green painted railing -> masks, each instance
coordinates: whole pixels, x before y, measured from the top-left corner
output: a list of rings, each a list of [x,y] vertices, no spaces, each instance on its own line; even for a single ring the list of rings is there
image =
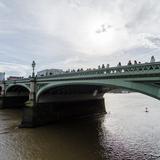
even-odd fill
[[[36,77],[37,81],[40,81],[52,79],[58,80],[74,78],[97,77],[108,77],[121,76],[125,75],[124,76],[148,74],[160,74],[160,62],[153,62],[155,63],[151,63],[135,64],[123,66],[112,67],[100,69],[95,69],[83,71],[73,72],[60,74],[49,76],[40,77]],[[30,81],[31,79],[29,78],[25,78],[27,79],[17,80],[13,82],[17,83],[26,83]],[[8,84],[13,81],[6,81]]]
[[[104,75],[108,76],[110,75],[114,76],[119,75],[123,75],[140,74],[145,74],[156,73],[160,73],[160,62],[155,62],[153,63],[148,63],[132,65],[122,66],[114,67],[99,69],[88,70],[84,71],[74,72],[59,74],[52,76],[38,77],[37,79],[55,78],[69,77],[78,76],[78,77],[81,76],[99,75],[100,76]]]

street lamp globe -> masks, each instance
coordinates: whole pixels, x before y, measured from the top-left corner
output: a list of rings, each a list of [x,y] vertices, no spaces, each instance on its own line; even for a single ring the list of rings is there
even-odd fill
[[[36,64],[34,60],[33,60],[32,64],[33,72],[32,73],[32,77],[36,76],[35,75],[34,71]]]
[[[32,66],[34,69],[36,64],[34,60],[33,59]]]

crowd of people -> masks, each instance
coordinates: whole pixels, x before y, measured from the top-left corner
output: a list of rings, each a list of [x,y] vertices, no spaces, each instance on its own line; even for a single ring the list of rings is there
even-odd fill
[[[131,61],[132,60],[129,60],[127,65],[131,65],[135,64],[133,65],[140,64],[141,64],[140,60],[138,63],[135,59],[133,64]],[[153,56],[151,56],[150,63],[154,63],[155,61],[155,57]],[[117,66],[121,66],[121,62],[119,62]]]
[[[68,73],[79,72],[84,71],[97,70],[95,68],[91,69],[93,68],[88,68],[85,70],[82,68],[80,68],[76,70],[74,69],[71,70],[69,69],[64,72]],[[138,63],[137,60],[134,60],[133,64],[130,59],[127,64],[129,66],[130,65],[134,65],[141,64],[140,60]],[[105,66],[103,63],[102,65],[98,65],[98,69],[103,69],[108,68],[111,66],[108,64]],[[150,63],[154,63],[155,61],[155,57],[153,56],[151,56]],[[117,67],[123,66],[122,65],[120,61],[117,65]]]

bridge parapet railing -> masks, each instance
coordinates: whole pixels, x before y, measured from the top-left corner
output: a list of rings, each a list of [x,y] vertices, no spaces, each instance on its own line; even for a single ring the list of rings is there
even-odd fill
[[[88,77],[93,76],[91,77],[104,76],[108,77],[110,76],[114,76],[129,75],[144,74],[148,74],[152,73],[157,74],[157,73],[160,74],[160,62],[155,62],[153,63],[147,63],[122,66],[113,67],[105,68],[88,70],[84,71],[74,72],[67,73],[54,75],[54,76],[37,77],[37,80],[50,79],[63,79],[77,77]],[[23,78],[25,79],[17,80],[8,80],[4,82],[7,83],[9,84],[12,83],[29,83],[31,79],[29,78]]]
[[[130,65],[124,66],[112,67],[108,69],[104,69],[100,71],[103,71],[100,73],[113,74],[124,74],[122,73],[131,74],[137,72],[137,73],[139,72],[143,73],[141,72],[146,73],[144,72],[148,73],[150,72],[159,71],[160,73],[160,62],[156,62],[158,63],[146,63],[142,64]]]
[[[24,79],[16,80],[6,80],[5,83],[8,84],[21,83],[29,83],[30,82],[30,78],[22,78]]]
[[[74,72],[67,73],[55,75],[54,76],[42,77],[38,77],[38,79],[53,78],[62,78],[64,77],[83,76],[98,75],[96,76],[105,75],[107,76],[112,75],[119,75],[128,74],[126,75],[135,74],[141,74],[139,73],[147,74],[152,72],[155,73],[160,73],[160,62],[155,62],[153,63],[148,63],[138,64],[122,66],[113,67],[97,69],[88,70],[84,71]]]

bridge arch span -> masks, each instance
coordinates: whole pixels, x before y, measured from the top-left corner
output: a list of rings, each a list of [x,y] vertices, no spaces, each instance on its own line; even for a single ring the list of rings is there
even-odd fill
[[[78,90],[79,94],[85,94],[84,89],[85,86],[86,88],[86,93],[91,94],[95,94],[93,93],[97,90],[102,97],[105,92],[104,89],[104,85],[98,83],[82,82],[64,82],[60,83],[52,83],[45,86],[40,89],[37,93],[36,97],[36,101],[38,102],[41,96],[46,93],[49,92],[56,90],[58,90],[59,88],[59,90],[63,88],[64,89],[70,87],[70,89]],[[110,89],[109,87],[108,85],[108,89]],[[80,89],[81,87],[81,91]]]
[[[65,81],[53,82],[44,86],[38,90],[37,94],[36,95],[36,101],[39,118],[39,124],[45,122],[49,123],[54,121],[63,119],[68,117],[72,117],[72,118],[80,116],[89,115],[101,114],[106,113],[106,110],[103,95],[108,92],[114,89],[118,88],[122,88],[148,95],[155,98],[160,99],[159,95],[158,97],[158,91],[160,94],[160,89],[156,88],[154,85],[137,82],[120,80],[98,79],[99,80],[89,79],[91,80],[75,81]]]
[[[24,84],[12,84],[8,86],[7,87],[5,91],[5,96],[6,100],[5,103],[5,107],[10,107],[8,108],[17,107],[22,107],[24,106],[26,101],[29,100],[29,95],[30,91],[29,87]]]
[[[12,84],[8,86],[7,85],[5,92],[7,96],[7,92],[13,91],[17,92],[15,91],[24,91],[28,92],[26,91],[30,92],[30,89],[27,85],[23,84]]]
[[[44,121],[51,122],[59,120],[66,118],[72,118],[82,116],[106,113],[104,102],[104,98],[103,97],[104,93],[102,85],[97,85],[94,83],[85,83],[75,82],[77,83],[63,82],[64,83],[58,82],[60,83],[52,83],[42,87],[37,93],[36,98],[36,102],[39,113],[40,119]]]
[[[56,84],[58,85],[52,84],[48,85],[41,89],[37,94],[37,100],[36,98],[37,103],[44,101],[44,97],[46,97],[52,101],[54,101],[54,100],[58,102],[65,101],[76,101],[81,100],[98,99],[103,98],[104,93],[108,91],[112,89],[113,88],[108,87],[106,91],[106,88],[105,88],[101,85],[81,83],[67,83],[63,84]]]
[[[66,86],[66,87],[70,85],[80,85],[91,86],[95,86],[101,88],[102,88],[102,90],[103,94],[113,89],[118,88],[122,88],[127,89],[131,91],[135,91],[149,96],[160,100],[160,88],[157,88],[159,87],[152,85],[154,84],[139,82],[130,81],[118,80],[111,80],[105,79],[107,80],[83,80],[83,82],[81,81],[63,82],[57,82],[49,84],[41,88],[37,93],[36,98],[37,103],[39,99],[39,98],[43,93],[55,88],[58,87]]]

